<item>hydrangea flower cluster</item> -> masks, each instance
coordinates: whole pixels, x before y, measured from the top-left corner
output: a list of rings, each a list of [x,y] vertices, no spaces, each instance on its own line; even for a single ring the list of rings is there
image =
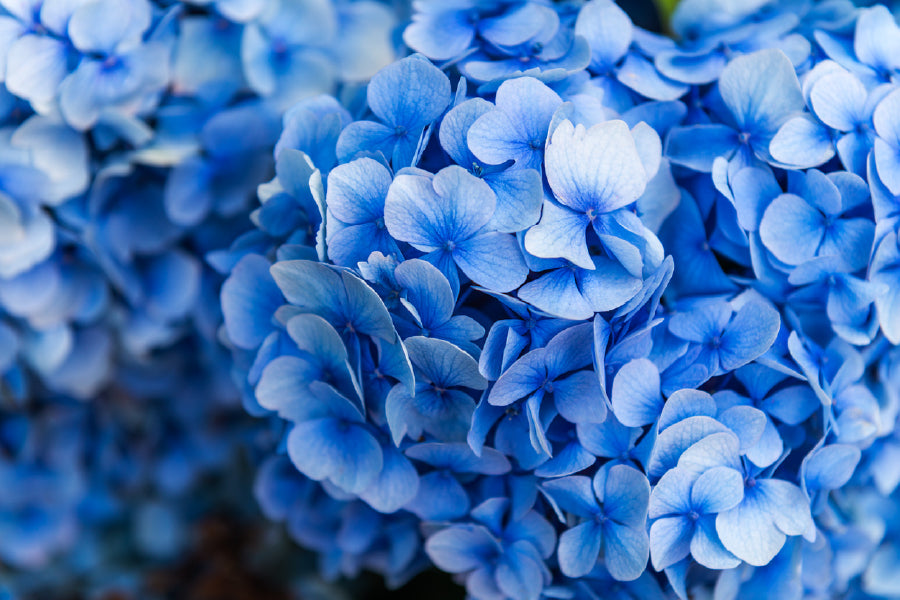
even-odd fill
[[[640,29],[610,0],[575,3],[419,0],[402,38],[415,53],[380,70],[366,87],[364,107],[322,95],[291,107],[274,152],[276,178],[260,187],[253,229],[215,257],[231,271],[220,292],[225,330],[246,409],[283,427],[279,449],[265,461],[254,490],[265,514],[319,554],[321,572],[334,577],[373,569],[397,585],[429,564],[454,575],[477,600],[616,597],[683,598],[897,597],[900,373],[900,93],[900,29],[885,6],[861,9],[841,0],[784,3],[683,0],[671,21],[678,43]]]

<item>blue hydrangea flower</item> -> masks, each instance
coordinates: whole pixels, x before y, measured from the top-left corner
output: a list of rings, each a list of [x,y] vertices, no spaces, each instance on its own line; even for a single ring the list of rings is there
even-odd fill
[[[446,109],[450,101],[450,83],[446,76],[426,60],[416,55],[401,60],[381,71],[373,78],[367,89],[368,106],[379,121],[358,121],[345,128],[337,142],[337,154],[342,163],[362,152],[380,153],[390,161],[395,171],[413,164],[426,127],[433,123]]]
[[[576,524],[560,536],[558,552],[561,572],[571,577],[579,577],[591,572],[599,555],[603,555],[605,565],[614,579],[626,581],[639,577],[647,562],[650,544],[645,525],[650,488],[645,476],[633,468],[623,465],[615,465],[608,469],[601,469],[592,479],[582,476],[573,476],[550,481],[544,484],[544,488],[562,511],[576,518]]]
[[[425,254],[423,258],[438,267],[448,279],[455,290],[460,289],[458,268],[475,283],[496,291],[504,292],[514,289],[523,283],[527,274],[527,268],[516,241],[511,235],[491,230],[490,225],[496,206],[496,197],[488,185],[459,167],[450,166],[433,175],[418,170],[398,174],[391,185],[385,203],[385,222],[388,231],[394,239],[408,243]]]
[[[783,52],[774,49],[761,51],[733,59],[722,72],[718,82],[718,91],[723,105],[719,111],[720,123],[699,124],[674,128],[667,139],[666,155],[673,163],[706,172],[711,172],[714,159],[721,156],[742,166],[753,164],[755,159],[769,161],[769,144],[786,120],[803,109],[803,99],[796,73],[790,61]]]

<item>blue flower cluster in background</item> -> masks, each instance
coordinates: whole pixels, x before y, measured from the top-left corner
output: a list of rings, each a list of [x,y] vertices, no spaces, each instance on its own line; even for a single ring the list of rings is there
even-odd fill
[[[431,567],[452,575],[473,600],[638,598],[900,598],[900,55],[900,27],[886,6],[857,7],[847,0],[681,0],[669,22],[672,38],[642,29],[612,0],[214,0],[0,0],[0,598],[54,597],[67,590],[89,597],[267,597],[258,577],[278,579],[271,597],[340,597],[328,582],[373,571],[395,588]],[[208,542],[212,515],[253,539],[246,554],[211,558],[232,543]],[[226,565],[227,592],[184,578],[192,563]],[[316,558],[296,557],[281,531]],[[237,583],[242,568],[249,574],[246,596]],[[151,571],[175,568],[174,583]]]
[[[230,376],[230,355],[216,339],[222,319],[218,296],[223,277],[208,253],[227,246],[247,228],[257,186],[273,175],[272,153],[287,106],[314,94],[335,93],[352,103],[367,79],[398,56],[397,28],[408,9],[402,4],[368,1],[150,2],[146,0],[24,1],[0,1],[0,474],[0,596],[17,598],[98,597],[111,593],[137,598],[181,597],[196,584],[182,578],[174,592],[160,585],[159,568],[179,567],[195,553],[210,519],[224,518],[229,528],[254,530],[261,527],[251,492],[253,467],[273,443],[269,427],[246,416]],[[283,542],[263,536],[253,553],[285,553]],[[309,576],[309,567],[302,562],[287,585]]]

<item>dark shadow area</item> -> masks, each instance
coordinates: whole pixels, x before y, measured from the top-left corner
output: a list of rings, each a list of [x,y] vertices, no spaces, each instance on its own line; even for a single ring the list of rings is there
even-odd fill
[[[464,588],[453,581],[450,575],[434,569],[429,569],[415,577],[402,587],[396,590],[387,590],[382,579],[373,575],[365,575],[359,579],[360,586],[353,585],[354,590],[358,589],[358,595],[354,595],[354,600],[463,600],[465,596]]]
[[[658,33],[662,31],[662,25],[655,6],[652,0],[617,0],[617,4],[625,11],[636,25],[650,31]]]

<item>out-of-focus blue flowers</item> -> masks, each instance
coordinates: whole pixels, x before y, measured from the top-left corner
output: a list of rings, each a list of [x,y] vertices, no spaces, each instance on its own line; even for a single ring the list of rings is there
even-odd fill
[[[123,0],[0,2],[0,489],[0,563],[14,573],[8,591],[25,599],[80,580],[86,596],[111,590],[151,599],[142,571],[190,555],[199,516],[220,509],[245,517],[254,503],[298,544],[313,551],[327,580],[374,570],[396,587],[431,565],[451,574],[475,600],[621,597],[811,598],[897,597],[900,397],[900,29],[886,7],[857,8],[845,0],[814,2],[682,0],[671,19],[674,40],[642,30],[611,0],[418,0],[408,5],[367,0],[223,0],[182,3]],[[56,583],[34,581],[33,572],[54,573]]]

